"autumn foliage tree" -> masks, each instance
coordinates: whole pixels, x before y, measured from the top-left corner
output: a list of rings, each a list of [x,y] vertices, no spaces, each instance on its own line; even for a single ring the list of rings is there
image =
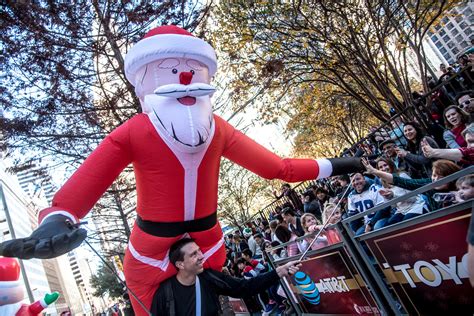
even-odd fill
[[[388,109],[392,107],[399,112],[413,104],[414,78],[410,77],[408,69],[410,58],[414,59],[422,85],[427,92],[426,77],[429,73],[422,44],[424,38],[430,27],[437,23],[445,12],[461,1],[418,0],[414,1],[382,0],[375,1],[355,0],[333,1],[316,0],[280,2],[259,1],[255,2],[242,1],[220,2],[215,13],[219,26],[215,30],[213,37],[228,61],[227,70],[236,75],[231,84],[234,88],[234,101],[263,90],[257,102],[260,112],[260,119],[267,122],[273,122],[286,114],[294,115],[293,107],[301,101],[303,94],[314,94],[307,99],[314,100],[321,95],[315,92],[320,89],[327,94],[316,103],[306,104],[310,109],[315,104],[318,113],[325,111],[329,114],[333,109],[352,105],[354,109],[365,108],[364,112],[382,122],[389,118]],[[346,115],[336,119],[347,124]],[[293,127],[303,127],[300,123]]]
[[[289,111],[290,118],[287,127],[287,132],[295,135],[294,140],[294,154],[299,156],[330,157],[338,156],[349,144],[355,144],[365,136],[370,127],[375,126],[380,122],[371,115],[369,111],[359,103],[351,98],[335,94],[331,91],[332,87],[326,84],[319,84],[317,89],[313,89],[313,84],[301,84],[301,89],[309,89],[310,91],[303,93],[293,101],[293,106]]]

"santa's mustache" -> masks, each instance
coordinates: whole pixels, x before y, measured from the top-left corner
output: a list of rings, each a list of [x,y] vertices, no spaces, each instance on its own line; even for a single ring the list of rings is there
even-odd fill
[[[154,94],[165,97],[180,98],[188,96],[193,97],[198,97],[203,96],[210,95],[214,93],[216,89],[212,86],[208,84],[202,83],[194,83],[189,85],[175,84],[170,84],[161,86],[154,90]]]

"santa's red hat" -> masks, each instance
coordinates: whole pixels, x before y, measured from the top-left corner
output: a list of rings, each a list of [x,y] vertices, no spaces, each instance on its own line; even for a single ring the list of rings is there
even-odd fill
[[[157,27],[149,31],[142,40],[137,43],[130,49],[125,58],[125,71],[126,77],[135,87],[136,77],[136,72],[143,66],[158,59],[171,58],[191,58],[199,61],[208,67],[210,76],[214,75],[217,70],[217,60],[215,52],[211,45],[203,40],[193,36],[191,33],[177,26],[171,25]]]

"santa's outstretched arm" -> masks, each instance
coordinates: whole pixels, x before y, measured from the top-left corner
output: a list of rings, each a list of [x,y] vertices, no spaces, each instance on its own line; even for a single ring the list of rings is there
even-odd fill
[[[125,123],[105,138],[97,148],[54,196],[52,206],[43,210],[39,214],[39,226],[29,237],[10,240],[0,243],[0,255],[25,259],[37,258],[44,259],[56,257],[68,252],[80,245],[86,237],[86,230],[77,227],[78,220],[85,216],[121,172],[131,161],[128,124]]]
[[[280,179],[289,182],[295,182],[308,180],[325,178],[334,175],[340,175],[365,170],[361,162],[360,158],[338,158],[304,159],[288,158],[284,159],[273,153],[236,129],[226,122],[224,122],[224,131],[226,134],[226,147],[223,154],[225,157],[247,169],[267,179]]]

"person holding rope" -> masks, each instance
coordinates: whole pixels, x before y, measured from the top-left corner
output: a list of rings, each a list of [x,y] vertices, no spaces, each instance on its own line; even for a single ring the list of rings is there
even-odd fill
[[[270,272],[263,273],[248,279],[239,279],[211,269],[204,269],[203,265],[205,258],[199,246],[190,238],[183,238],[172,245],[170,251],[170,261],[178,271],[176,275],[163,282],[154,296],[151,311],[152,315],[217,315],[220,309],[218,295],[224,295],[239,298],[255,295],[278,282],[280,278],[295,274],[301,265],[294,261],[289,262]]]

